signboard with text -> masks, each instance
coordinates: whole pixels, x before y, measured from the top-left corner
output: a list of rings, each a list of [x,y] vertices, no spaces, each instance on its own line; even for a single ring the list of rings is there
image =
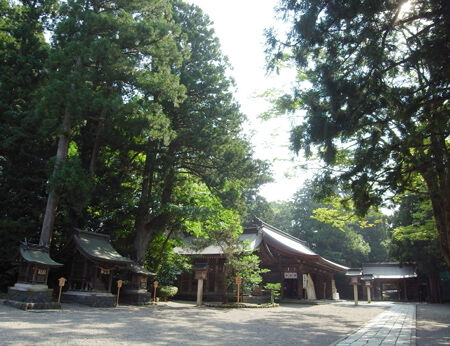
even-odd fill
[[[298,277],[296,272],[284,272],[284,278],[287,279],[297,279]]]

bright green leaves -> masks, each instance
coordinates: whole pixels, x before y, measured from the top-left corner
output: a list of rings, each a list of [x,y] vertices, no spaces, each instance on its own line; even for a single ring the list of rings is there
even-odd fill
[[[444,2],[428,1],[415,2],[406,13],[399,10],[404,2],[330,2],[312,0],[308,1],[282,1],[280,11],[291,24],[292,29],[286,40],[268,36],[270,68],[290,55],[301,75],[296,90],[291,93],[293,101],[283,107],[287,110],[297,99],[306,112],[305,121],[291,132],[292,149],[312,154],[314,148],[327,166],[328,172],[324,177],[330,177],[344,189],[350,191],[356,208],[361,215],[367,213],[372,205],[380,205],[388,190],[395,194],[405,192],[413,182],[416,174],[420,174],[425,181],[434,212],[440,215],[436,223],[447,262],[450,263],[450,228],[448,224],[448,197],[450,193],[447,174],[442,174],[450,168],[449,151],[450,118],[448,114],[448,89],[450,82],[448,67],[449,45],[442,43],[449,40],[448,17]],[[305,89],[304,78],[306,74],[311,86]],[[344,158],[339,157],[342,149],[346,151]],[[283,105],[283,98],[277,103]]]
[[[240,214],[234,210],[225,208],[222,204],[221,200],[216,196],[202,183],[194,179],[192,180],[186,180],[179,190],[175,191],[178,200],[185,200],[188,213],[185,213],[186,217],[183,223],[185,231],[193,236],[220,241],[224,233],[229,233],[231,237],[235,237],[242,232],[242,228],[240,224]]]

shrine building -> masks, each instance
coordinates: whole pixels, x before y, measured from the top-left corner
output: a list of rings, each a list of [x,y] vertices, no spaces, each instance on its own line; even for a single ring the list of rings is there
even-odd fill
[[[241,241],[247,243],[250,250],[254,250],[261,260],[260,266],[271,271],[262,275],[263,283],[251,294],[255,296],[263,294],[261,287],[266,283],[282,283],[281,298],[306,299],[310,300],[321,299],[339,299],[339,295],[336,289],[334,278],[334,273],[338,272],[345,273],[349,268],[325,259],[310,249],[307,243],[268,224],[259,219],[255,218],[250,226],[245,228],[240,237]],[[192,247],[177,248],[176,252],[191,257],[193,265],[207,264],[208,271],[204,286],[204,300],[214,300],[221,299],[225,293],[225,276],[224,271],[225,255],[218,245],[212,244],[199,250]],[[178,296],[184,298],[196,298],[197,284],[193,272],[184,272],[179,276],[178,283],[179,292]],[[189,245],[189,237],[185,242]]]

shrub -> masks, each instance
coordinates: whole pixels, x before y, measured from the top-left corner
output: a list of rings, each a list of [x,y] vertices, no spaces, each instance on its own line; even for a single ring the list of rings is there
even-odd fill
[[[159,289],[159,296],[160,298],[164,298],[164,300],[166,300],[176,295],[178,291],[178,288],[174,286],[160,286]]]
[[[274,304],[275,298],[279,296],[280,294],[281,287],[281,283],[268,283],[263,287],[268,291],[270,291],[271,297],[270,302],[271,300],[271,304]]]

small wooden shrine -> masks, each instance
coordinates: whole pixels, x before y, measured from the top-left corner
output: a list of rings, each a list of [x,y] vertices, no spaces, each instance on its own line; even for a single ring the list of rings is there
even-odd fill
[[[120,255],[112,246],[108,235],[75,229],[70,239],[58,257],[65,263],[65,274],[68,279],[67,290],[62,294],[63,301],[71,301],[98,307],[113,307],[116,303],[116,297],[111,293],[114,288],[113,285],[113,276],[115,271],[122,266],[130,266],[134,261]]]
[[[127,303],[135,305],[143,305],[151,303],[151,294],[147,290],[148,286],[147,285],[149,277],[156,275],[143,267],[135,263],[131,263],[126,267],[126,271],[125,276],[127,279],[125,282],[125,286],[120,296],[120,300]]]
[[[245,228],[239,239],[258,255],[261,261],[261,267],[271,271],[263,275],[263,284],[253,292],[249,299],[257,299],[257,295],[263,295],[262,286],[266,283],[281,283],[281,298],[307,299],[311,300],[320,299],[339,299],[339,295],[336,289],[334,278],[334,272],[340,272],[345,273],[348,268],[339,264],[331,262],[312,251],[305,242],[266,223],[256,217],[250,226]],[[185,241],[187,246],[183,248],[177,248],[176,252],[190,256],[193,264],[202,263],[208,263],[208,269],[204,292],[205,299],[221,299],[225,294],[225,279],[224,272],[225,256],[219,245],[211,244],[199,250],[192,246],[192,239],[188,238]],[[179,291],[178,296],[194,299],[197,289],[197,282],[192,272],[185,272],[180,275],[178,283]]]
[[[48,274],[51,268],[56,268],[64,266],[52,260],[49,255],[49,247],[26,242],[20,243],[19,250],[18,261],[19,266],[18,271],[18,278],[16,284],[8,289],[8,299],[4,303],[23,309],[38,309],[59,308],[60,304],[54,301],[52,296],[53,290],[49,289],[47,285]]]

